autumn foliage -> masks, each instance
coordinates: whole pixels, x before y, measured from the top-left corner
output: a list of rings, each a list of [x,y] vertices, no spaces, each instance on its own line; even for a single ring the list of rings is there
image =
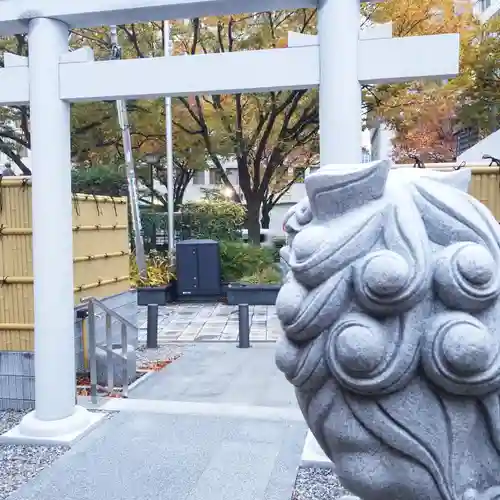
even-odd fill
[[[403,163],[411,162],[410,155],[415,155],[425,162],[443,162],[455,160],[456,141],[453,132],[460,123],[460,100],[462,88],[454,79],[450,81],[416,82],[398,85],[380,85],[366,91],[366,100],[369,124],[383,119],[395,132],[393,156],[394,161]],[[459,32],[461,36],[462,65],[478,25],[472,14],[470,2],[453,0],[390,0],[374,6],[370,14],[374,22],[393,22],[393,36],[405,36],[428,35]]]
[[[173,99],[174,149],[176,173],[175,204],[180,203],[187,185],[199,170],[215,167],[221,180],[247,206],[249,217],[248,223],[251,240],[259,240],[259,222],[268,223],[270,210],[281,200],[295,180],[302,178],[304,169],[318,161],[318,92],[312,89],[243,94],[181,97]],[[500,21],[492,21],[483,26],[472,16],[470,0],[388,0],[378,3],[363,3],[364,24],[392,22],[394,37],[426,35],[460,32],[461,37],[461,75],[446,82],[416,82],[405,84],[368,86],[363,89],[367,127],[383,121],[395,131],[394,160],[409,161],[409,155],[419,155],[423,161],[451,161],[455,154],[454,129],[461,126],[478,127],[485,135],[499,126],[500,110]],[[255,14],[200,18],[172,23],[173,55],[181,57],[207,53],[282,48],[286,46],[288,32],[316,33],[316,12],[312,8],[293,11],[266,12]],[[123,158],[123,147],[114,104],[110,102],[76,103],[72,107],[72,160],[77,164],[121,162]],[[165,153],[165,108],[163,99],[128,102],[134,153],[138,161],[148,153]],[[29,110],[27,106],[0,108],[0,150],[22,169],[28,170],[19,154],[20,148],[30,148]],[[118,26],[124,58],[162,57],[164,53],[163,22]],[[73,49],[90,44],[97,59],[110,59],[109,28],[100,27],[75,30],[71,40]],[[0,40],[0,49],[23,55],[27,53],[27,37],[20,35]],[[224,167],[228,159],[235,164],[238,171],[238,185],[226,175]],[[165,195],[150,189],[157,202],[168,204]],[[165,184],[165,174],[159,168],[155,172],[157,182]]]
[[[395,119],[391,120],[393,126],[398,132],[393,142],[393,159],[398,163],[406,163],[412,161],[410,156],[418,156],[423,162],[454,162],[456,149],[455,145],[454,126],[456,115],[456,101],[454,95],[450,92],[446,92],[438,86],[434,88],[428,87],[423,89],[417,85],[398,102],[403,110],[408,108],[409,112],[403,112],[400,120]]]

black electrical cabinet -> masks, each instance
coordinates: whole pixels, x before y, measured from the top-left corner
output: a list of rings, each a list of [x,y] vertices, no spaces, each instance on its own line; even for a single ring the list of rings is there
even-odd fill
[[[209,240],[186,240],[176,243],[176,260],[177,286],[178,296],[180,300],[198,297],[218,297],[221,293],[221,271],[219,245],[217,241]]]

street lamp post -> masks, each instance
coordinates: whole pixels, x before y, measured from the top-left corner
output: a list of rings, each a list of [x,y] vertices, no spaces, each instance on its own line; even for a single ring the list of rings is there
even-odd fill
[[[149,167],[150,180],[151,202],[151,208],[153,208],[154,202],[154,168],[158,166],[160,160],[160,156],[157,154],[147,154],[144,158]]]
[[[168,246],[169,252],[173,255],[175,250],[174,245],[174,183],[173,160],[173,148],[172,125],[172,104],[171,97],[165,97],[165,114],[166,128],[165,132],[166,146],[167,187],[168,229]],[[163,37],[164,41],[164,56],[169,58],[172,54],[172,45],[170,27],[169,21],[165,21]]]
[[[158,166],[161,157],[157,154],[147,154],[144,159],[146,163],[149,167],[150,181],[151,209],[151,213],[154,212],[154,203],[155,199],[154,192],[154,170],[155,166]],[[150,249],[157,249],[157,238],[156,223],[154,214],[152,213],[152,224],[150,238]]]

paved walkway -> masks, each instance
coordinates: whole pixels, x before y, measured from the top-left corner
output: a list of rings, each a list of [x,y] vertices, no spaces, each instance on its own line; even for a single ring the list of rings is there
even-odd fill
[[[213,304],[175,304],[159,308],[159,343],[205,341],[236,341],[238,336],[238,307],[215,303]],[[274,306],[250,306],[250,337],[254,342],[270,341],[275,342],[281,333],[279,321],[276,315]],[[143,342],[146,338],[146,308],[141,308],[138,322],[140,329],[139,340]]]
[[[68,498],[86,500],[290,500],[307,428],[296,405],[292,388],[274,367],[274,345],[258,344],[250,349],[238,349],[234,344],[220,343],[201,343],[186,347],[182,357],[164,370],[151,376],[132,393],[129,400],[111,400],[102,408],[121,410],[40,475],[15,493],[9,500],[48,500]]]
[[[248,349],[240,349],[234,344],[212,343],[190,345],[180,359],[146,383],[142,384],[131,394],[131,398],[207,403],[227,403],[235,405],[249,405],[257,407],[276,407],[298,411],[293,388],[275,366],[274,359],[274,343],[256,344]]]

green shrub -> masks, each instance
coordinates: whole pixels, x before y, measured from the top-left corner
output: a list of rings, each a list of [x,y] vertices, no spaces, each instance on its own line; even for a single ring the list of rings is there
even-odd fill
[[[148,254],[146,263],[147,269],[147,277],[143,278],[139,275],[139,271],[137,265],[135,255],[131,255],[129,264],[130,274],[130,280],[133,287],[149,286],[150,287],[166,285],[176,278],[171,256],[167,253],[163,253],[152,251]]]
[[[280,249],[284,246],[286,245],[286,236],[280,236],[274,236],[272,239],[273,244],[276,248]]]
[[[220,244],[222,279],[227,282],[241,281],[245,277],[249,277],[260,274],[265,270],[270,268],[275,269],[273,250],[266,247],[257,247],[241,241],[221,241]]]
[[[282,247],[286,246],[286,237],[284,236],[274,236],[272,239],[272,246],[273,256],[274,262],[279,263],[280,261],[280,251]]]
[[[218,241],[229,240],[234,240],[240,238],[246,214],[245,208],[239,204],[226,200],[202,200],[195,202],[189,202],[182,205],[178,226],[184,238],[205,239],[210,239]]]
[[[281,284],[282,280],[281,274],[276,265],[272,265],[265,268],[260,271],[253,274],[249,276],[244,276],[238,281],[244,283],[257,284]]]
[[[72,189],[73,193],[79,193],[100,195],[107,196],[127,196],[127,181],[124,168],[115,166],[98,165],[86,167],[76,167],[72,169]]]

